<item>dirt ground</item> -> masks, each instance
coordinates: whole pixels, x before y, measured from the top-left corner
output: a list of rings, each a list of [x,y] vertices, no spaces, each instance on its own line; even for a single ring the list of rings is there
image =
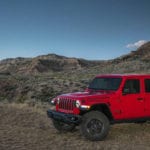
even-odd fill
[[[37,109],[30,107],[25,106],[17,105],[0,104],[0,150],[77,150],[118,150],[150,150],[150,123],[138,124],[123,124],[115,125],[111,126],[111,129],[108,136],[104,141],[92,142],[85,139],[81,136],[78,129],[72,133],[61,134],[56,131],[53,126],[49,118],[47,118],[46,113],[43,109]]]

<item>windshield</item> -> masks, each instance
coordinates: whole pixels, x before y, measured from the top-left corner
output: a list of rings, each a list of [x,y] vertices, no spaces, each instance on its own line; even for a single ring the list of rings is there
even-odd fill
[[[92,79],[94,80],[90,83],[88,88],[90,89],[99,90],[112,90],[116,91],[119,87],[121,83],[122,78],[109,78],[103,77],[105,78],[98,78]]]

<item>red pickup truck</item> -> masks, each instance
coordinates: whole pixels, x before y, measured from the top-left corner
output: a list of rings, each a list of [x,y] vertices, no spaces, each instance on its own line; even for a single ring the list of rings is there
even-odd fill
[[[72,131],[76,126],[80,126],[80,130],[82,135],[88,139],[93,141],[102,140],[106,137],[109,131],[110,124],[119,123],[132,122],[136,123],[145,122],[150,120],[150,75],[128,74],[124,75],[118,75],[110,74],[108,75],[99,75],[95,77],[89,85],[85,92],[79,92],[60,95],[53,99],[52,99],[51,103],[56,105],[56,110],[48,110],[47,113],[48,117],[52,118],[53,123],[55,128],[60,131],[64,132],[68,131]]]

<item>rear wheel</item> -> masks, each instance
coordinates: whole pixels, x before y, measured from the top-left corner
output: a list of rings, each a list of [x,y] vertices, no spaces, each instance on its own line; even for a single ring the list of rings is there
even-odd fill
[[[56,129],[60,132],[70,132],[74,130],[75,129],[75,125],[73,124],[68,124],[55,120],[53,120],[53,124]]]
[[[81,134],[85,137],[90,140],[95,141],[103,140],[107,135],[109,131],[110,123],[108,119],[102,112],[96,111],[92,111],[88,113],[83,116],[83,120],[80,127]]]

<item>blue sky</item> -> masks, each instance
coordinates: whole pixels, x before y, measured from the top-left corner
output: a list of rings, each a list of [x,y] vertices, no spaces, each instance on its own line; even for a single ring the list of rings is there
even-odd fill
[[[32,57],[43,54],[54,53],[65,56],[89,59],[111,59],[122,55],[128,53],[136,48],[143,43],[150,40],[150,0],[0,0],[0,59],[15,57]]]

